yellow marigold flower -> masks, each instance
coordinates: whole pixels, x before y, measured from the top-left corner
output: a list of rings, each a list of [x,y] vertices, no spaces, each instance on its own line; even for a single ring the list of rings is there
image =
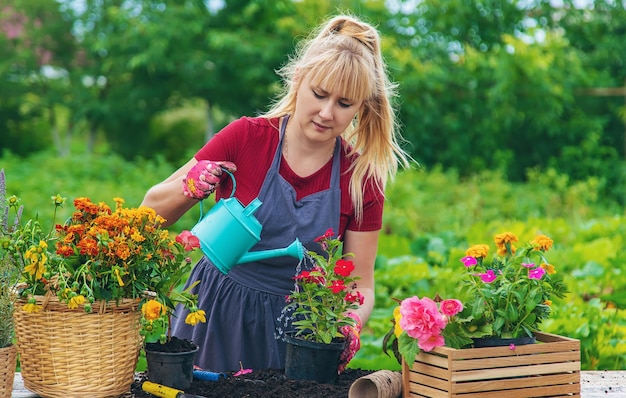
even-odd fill
[[[198,311],[191,312],[187,315],[185,319],[185,323],[194,326],[201,322],[206,324],[206,315],[204,310],[196,310]]]
[[[144,318],[151,321],[159,318],[166,313],[166,308],[162,304],[155,300],[149,300],[141,308]]]
[[[146,238],[138,231],[134,231],[131,236],[131,239],[136,242],[140,242],[145,241]]]
[[[39,243],[39,248],[42,249],[47,249],[48,247],[48,245],[46,241],[42,240]]]
[[[551,275],[556,273],[555,267],[552,265],[547,263],[543,263],[539,266],[542,268],[545,270],[546,270],[547,274]]]
[[[551,248],[553,244],[553,240],[547,236],[545,235],[538,235],[535,239],[531,241],[532,245],[537,249],[543,251],[547,251]]]
[[[393,315],[395,322],[394,329],[394,333],[397,338],[399,338],[403,331],[400,325],[400,321],[402,317],[402,316],[400,312],[400,306],[398,306],[394,309],[393,314]]]
[[[545,305],[550,306],[552,305],[552,301],[548,299],[549,300],[545,300],[544,303]]]
[[[85,302],[85,297],[81,295],[78,295],[71,298],[70,299],[67,304],[69,309],[75,309],[77,308]]]
[[[507,245],[508,244],[510,248],[511,254],[515,254],[516,250],[515,246],[511,243],[518,241],[518,237],[514,234],[510,232],[506,232],[504,233],[495,235],[494,242],[496,243],[498,255],[504,256],[504,255],[508,254]]]
[[[489,250],[489,246],[484,244],[477,244],[479,245],[474,245],[467,249],[465,253],[465,256],[469,256],[477,258],[485,258],[487,255]]]
[[[23,311],[27,312],[28,313],[36,313],[40,311],[41,307],[34,303],[31,303],[29,302],[22,307]]]

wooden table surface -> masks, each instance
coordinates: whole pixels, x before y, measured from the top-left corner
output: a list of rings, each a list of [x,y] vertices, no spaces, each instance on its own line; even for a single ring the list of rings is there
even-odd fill
[[[615,398],[619,397],[621,398],[626,397],[626,371],[581,371],[581,397],[586,398],[597,398],[604,397]],[[39,397],[24,388],[21,376],[18,372],[15,376],[12,398],[34,398]]]

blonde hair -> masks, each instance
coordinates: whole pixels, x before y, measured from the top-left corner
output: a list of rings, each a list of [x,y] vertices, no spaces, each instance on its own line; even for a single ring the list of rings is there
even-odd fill
[[[296,51],[287,64],[278,71],[284,82],[282,95],[263,116],[267,118],[279,117],[295,113],[296,97],[298,86],[296,76],[300,80],[308,74],[312,83],[317,86],[337,88],[342,96],[353,101],[364,101],[350,127],[342,133],[343,138],[353,147],[348,156],[356,153],[360,155],[351,166],[353,173],[350,183],[350,193],[358,222],[362,221],[363,209],[363,186],[367,180],[372,179],[383,194],[388,179],[393,178],[397,172],[399,164],[408,167],[409,157],[400,147],[395,112],[391,103],[391,98],[396,95],[396,85],[389,80],[380,47],[380,36],[374,27],[352,16],[340,15],[332,18],[313,32],[309,38],[298,45]]]

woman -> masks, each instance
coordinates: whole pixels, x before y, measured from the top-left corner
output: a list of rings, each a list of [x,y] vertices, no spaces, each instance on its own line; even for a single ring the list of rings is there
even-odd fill
[[[260,242],[251,250],[263,250],[287,247],[297,237],[308,250],[319,250],[314,240],[332,228],[344,241],[344,252],[353,254],[354,275],[359,277],[358,290],[364,295],[364,303],[353,315],[358,325],[351,330],[344,330],[349,342],[342,356],[341,372],[359,348],[358,332],[362,322],[366,322],[374,306],[374,265],[383,210],[384,190],[387,180],[395,175],[399,165],[408,165],[408,158],[399,146],[393,109],[390,102],[394,88],[388,78],[381,53],[379,33],[370,25],[350,16],[341,15],[330,19],[299,47],[287,65],[279,71],[285,83],[284,93],[268,112],[258,118],[243,117],[231,123],[218,133],[188,162],[164,181],[148,190],[143,204],[152,207],[171,224],[199,201],[207,197],[216,189],[216,200],[230,196],[233,183],[221,173],[223,169],[234,172],[237,185],[235,195],[245,207],[257,196],[263,204],[254,214],[263,227]],[[297,259],[284,257],[237,265],[226,275],[222,274],[205,256],[195,267],[188,282],[201,281],[194,291],[199,294],[199,306],[207,313],[207,323],[191,327],[184,324],[185,314],[178,313],[173,322],[173,335],[190,339],[201,346],[195,362],[199,367],[216,371],[235,371],[242,366],[253,369],[284,368],[285,345],[275,334],[286,297],[294,287]]]

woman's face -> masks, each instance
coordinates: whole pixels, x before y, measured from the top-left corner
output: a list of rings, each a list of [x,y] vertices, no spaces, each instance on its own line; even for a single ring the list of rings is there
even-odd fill
[[[307,75],[299,85],[297,93],[296,106],[292,122],[298,130],[296,133],[313,142],[323,143],[332,141],[344,131],[352,121],[362,105],[362,101],[354,101],[353,99],[345,98],[333,87],[320,87],[311,83],[310,79]]]

